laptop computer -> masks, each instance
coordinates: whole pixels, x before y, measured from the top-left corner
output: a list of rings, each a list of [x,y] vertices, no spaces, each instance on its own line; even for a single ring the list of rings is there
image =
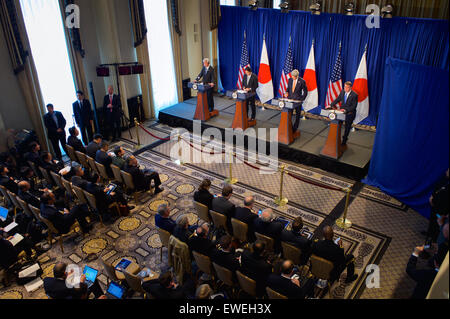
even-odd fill
[[[109,299],[123,299],[124,296],[126,291],[125,287],[122,286],[114,282],[111,282],[108,287],[107,290],[106,294]]]
[[[6,221],[8,214],[8,209],[5,208],[0,206],[0,220],[4,222],[5,221]]]
[[[117,264],[117,266],[115,268],[116,270],[121,271],[125,270],[131,263],[131,261],[124,258]]]
[[[88,286],[89,289],[94,283],[96,279],[98,274],[98,270],[95,269],[88,266],[85,266],[83,272],[83,273],[86,277],[86,281],[85,282]]]

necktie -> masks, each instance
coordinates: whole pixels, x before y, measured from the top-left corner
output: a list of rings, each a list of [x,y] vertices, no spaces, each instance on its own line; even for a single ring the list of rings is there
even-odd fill
[[[292,89],[292,93],[296,92],[295,91],[297,81],[295,80],[294,80]]]
[[[113,100],[113,96],[110,95],[110,103],[112,106]],[[111,112],[114,110],[111,108],[110,111]]]
[[[348,98],[348,94],[346,92],[345,96],[344,103],[346,103]]]

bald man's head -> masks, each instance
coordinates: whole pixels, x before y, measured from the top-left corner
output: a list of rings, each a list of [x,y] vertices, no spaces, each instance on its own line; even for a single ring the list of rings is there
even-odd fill
[[[244,206],[252,208],[251,207],[253,206],[254,202],[254,197],[252,196],[247,196],[246,198],[245,196],[244,202]]]
[[[328,226],[325,226],[323,230],[323,234],[325,239],[328,240],[332,240],[334,235],[334,233],[332,227]]]
[[[58,262],[54,267],[53,272],[55,278],[65,278],[65,274],[67,266],[68,265],[62,262]]]
[[[282,263],[281,270],[282,274],[290,276],[292,274],[294,266],[292,261],[288,260],[287,260]]]
[[[22,181],[18,183],[18,188],[19,186],[20,191],[25,192],[29,190],[30,188],[30,184],[26,181]]]

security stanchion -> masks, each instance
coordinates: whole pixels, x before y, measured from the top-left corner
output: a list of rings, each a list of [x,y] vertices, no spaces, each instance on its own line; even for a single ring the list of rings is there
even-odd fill
[[[232,171],[233,157],[234,155],[232,151],[230,154],[229,175],[229,178],[224,179],[225,183],[232,185],[236,184],[238,181],[238,179],[237,178],[233,178]]]
[[[184,163],[182,157],[182,148],[181,144],[183,140],[181,134],[178,134],[178,144],[179,148],[178,153],[179,158],[178,159],[174,161],[174,163],[180,166],[184,165]]]
[[[351,190],[352,189],[348,188],[345,190],[347,193],[346,198],[346,202],[343,217],[336,220],[336,225],[341,228],[344,229],[346,229],[351,228],[352,224],[352,222],[346,218],[348,209],[349,201]]]
[[[140,142],[140,138],[139,131],[140,124],[137,119],[138,118],[134,118],[135,128],[136,128],[137,142],[137,146],[136,144],[135,149],[139,150],[142,146]]]
[[[283,165],[281,165],[280,170],[281,174],[280,179],[280,193],[278,197],[275,197],[275,204],[277,204],[279,206],[284,206],[288,203],[288,199],[284,197],[283,196],[283,183],[285,171],[285,166]]]

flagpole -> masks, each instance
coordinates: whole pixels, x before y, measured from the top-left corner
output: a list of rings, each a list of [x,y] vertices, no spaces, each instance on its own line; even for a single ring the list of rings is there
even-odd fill
[[[260,103],[262,104],[262,111],[265,111],[264,103]],[[264,46],[265,37],[265,33],[263,33],[263,44]]]

